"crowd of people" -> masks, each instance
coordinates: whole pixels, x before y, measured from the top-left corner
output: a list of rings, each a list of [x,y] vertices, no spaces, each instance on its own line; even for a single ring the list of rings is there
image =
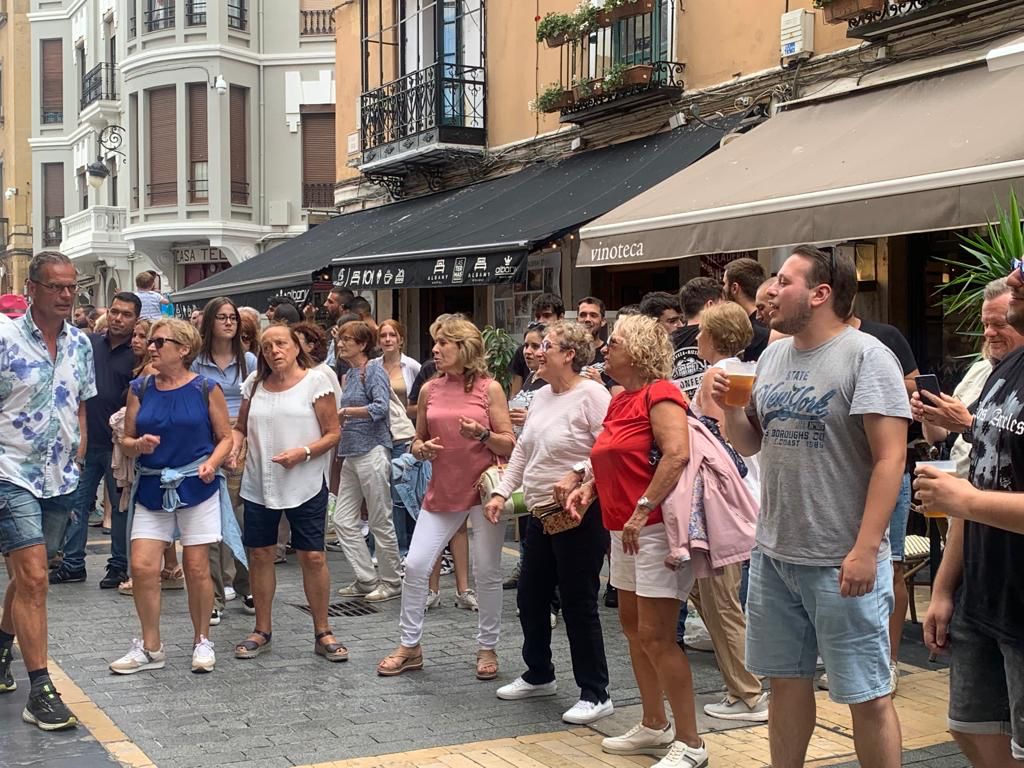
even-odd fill
[[[602,572],[609,563],[605,604],[616,607],[642,705],[641,722],[601,744],[610,755],[657,755],[659,768],[702,768],[709,760],[698,730],[692,674],[682,637],[690,602],[706,624],[727,692],[704,713],[719,719],[768,722],[773,766],[803,766],[815,720],[814,686],[851,709],[856,752],[863,766],[900,766],[901,730],[893,700],[907,599],[901,561],[913,491],[923,510],[951,519],[923,633],[931,650],[951,653],[950,730],[974,766],[1002,766],[1024,759],[1024,581],[1012,575],[1024,549],[1024,459],[1024,275],[1021,264],[985,292],[983,356],[951,396],[920,389],[913,353],[897,329],[856,316],[856,269],[848,256],[800,245],[771,277],[751,258],[729,262],[722,282],[703,277],[618,310],[614,326],[600,297],[581,298],[571,321],[559,296],[542,294],[511,365],[508,390],[489,369],[482,331],[463,315],[442,315],[431,325],[432,355],[422,365],[403,353],[407,330],[395,319],[376,320],[366,299],[336,288],[321,309],[275,298],[265,313],[216,297],[186,321],[165,316],[151,272],[104,310],[74,306],[76,268],[62,253],[44,252],[32,259],[24,316],[0,320],[0,541],[10,579],[0,622],[0,694],[14,691],[12,643],[17,635],[31,685],[23,719],[51,731],[78,723],[47,674],[47,586],[85,581],[87,523],[100,495],[110,506],[111,554],[99,586],[132,596],[141,628],[126,654],[108,665],[117,675],[160,669],[168,662],[160,632],[161,590],[187,587],[195,673],[212,672],[218,662],[209,632],[235,598],[256,624],[232,649],[235,659],[252,659],[272,650],[275,565],[296,552],[313,623],[313,652],[330,662],[346,662],[350,652],[329,622],[328,548],[342,552],[356,577],[338,593],[371,602],[401,600],[396,646],[375,668],[385,678],[423,669],[425,615],[441,602],[439,575],[447,551],[455,564],[456,605],[477,612],[475,678],[498,679],[503,588],[516,588],[524,672],[495,690],[504,701],[556,694],[551,632],[562,613],[579,700],[562,715],[565,723],[590,724],[614,712],[599,608]],[[956,474],[908,462],[908,428],[916,419],[929,443],[951,450]],[[513,520],[520,538],[520,562],[503,583],[501,547]]]

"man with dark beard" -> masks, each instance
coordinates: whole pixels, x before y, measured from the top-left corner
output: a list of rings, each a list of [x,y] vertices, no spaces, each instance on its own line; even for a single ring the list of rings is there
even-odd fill
[[[803,246],[796,248],[779,270],[772,329],[793,336],[769,345],[759,359],[752,398],[746,408],[726,403],[730,376],[715,368],[713,396],[725,414],[726,432],[737,451],[748,456],[760,452],[762,496],[756,543],[751,559],[747,610],[746,667],[754,674],[771,678],[769,733],[772,766],[780,768],[802,767],[815,722],[813,683],[818,653],[825,660],[832,700],[850,706],[859,763],[877,768],[898,768],[901,762],[900,725],[890,695],[888,619],[893,602],[891,565],[887,531],[902,479],[910,409],[896,357],[881,342],[844,324],[856,294],[856,273],[852,258]]]
[[[943,395],[925,404],[917,393],[911,399],[915,418],[961,433],[972,444],[969,481],[919,466],[914,486],[923,505],[952,517],[942,564],[936,577],[925,627],[925,641],[931,650],[951,655],[949,711],[949,729],[972,765],[981,768],[1009,766],[1024,759],[1024,582],[1019,571],[1024,558],[1024,471],[1024,349],[1017,348],[995,365],[971,414],[959,400]],[[1014,260],[1014,270],[1006,280],[1011,293],[1007,321],[1018,333],[1024,333],[1024,278],[1020,260]]]

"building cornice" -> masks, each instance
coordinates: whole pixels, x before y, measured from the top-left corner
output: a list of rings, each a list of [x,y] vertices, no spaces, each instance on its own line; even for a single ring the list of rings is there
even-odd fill
[[[314,66],[321,65],[335,67],[335,54],[333,50],[306,54],[298,53],[276,54],[258,54],[231,46],[215,44],[189,44],[158,49],[130,55],[120,62],[119,69],[125,80],[148,74],[151,68],[161,70],[177,62],[187,62],[220,58],[254,66],[274,67],[295,66]]]
[[[158,239],[163,240],[183,240],[189,238],[199,238],[220,237],[245,239],[255,241],[266,235],[279,231],[273,227],[254,224],[247,224],[225,220],[208,219],[204,220],[181,221],[177,220],[162,222],[148,222],[130,225],[121,232],[126,240]]]
[[[54,10],[28,12],[27,17],[30,23],[50,21],[55,21],[70,20],[89,0],[74,0],[68,7]]]

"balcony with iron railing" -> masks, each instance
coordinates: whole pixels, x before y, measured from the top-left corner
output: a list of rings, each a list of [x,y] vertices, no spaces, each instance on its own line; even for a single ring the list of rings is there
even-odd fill
[[[93,103],[100,101],[116,101],[118,97],[116,78],[117,71],[115,65],[105,62],[101,62],[87,72],[82,76],[80,109],[84,110]]]
[[[584,123],[611,118],[639,108],[649,107],[678,98],[683,90],[685,65],[677,59],[676,5],[670,0],[628,0],[611,10],[594,13],[582,25],[582,33],[549,41],[548,46],[560,48],[560,81],[545,93],[541,110],[558,111],[562,123]]]
[[[438,62],[424,69],[413,72],[361,95],[361,129],[364,167],[397,155],[408,157],[410,152],[440,144],[482,148],[485,144],[485,71],[483,67]]]
[[[848,37],[869,40],[883,38],[895,33],[910,31],[928,31],[961,23],[974,16],[1000,9],[1018,6],[1020,0],[817,0],[816,5],[822,9],[826,23],[835,24],[848,23]]]
[[[177,182],[175,181],[146,184],[146,190],[147,202],[149,206],[170,206],[177,205]]]
[[[42,237],[42,245],[47,248],[59,246],[62,238],[62,228],[61,221],[62,217],[58,216],[45,216]]]
[[[175,26],[175,5],[166,5],[168,6],[152,7],[143,12],[143,23],[144,31],[147,33],[168,29],[173,29]]]
[[[234,205],[246,206],[250,205],[250,183],[242,181],[230,181],[231,203]]]
[[[302,9],[300,13],[300,36],[329,36],[335,34],[334,12],[329,9],[316,9],[312,10]]]
[[[321,210],[335,209],[334,194],[335,185],[332,183],[311,183],[303,182],[303,198],[302,207],[306,209]]]

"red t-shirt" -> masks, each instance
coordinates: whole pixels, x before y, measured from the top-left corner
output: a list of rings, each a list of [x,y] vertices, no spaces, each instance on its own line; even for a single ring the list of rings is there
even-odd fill
[[[610,531],[621,531],[635,510],[637,501],[645,494],[656,469],[649,460],[654,441],[649,412],[657,403],[668,400],[686,408],[687,403],[683,394],[675,384],[666,380],[658,380],[636,392],[624,391],[614,396],[609,405],[603,426],[590,454],[605,527]],[[663,522],[660,505],[652,511],[648,519],[648,525]]]

